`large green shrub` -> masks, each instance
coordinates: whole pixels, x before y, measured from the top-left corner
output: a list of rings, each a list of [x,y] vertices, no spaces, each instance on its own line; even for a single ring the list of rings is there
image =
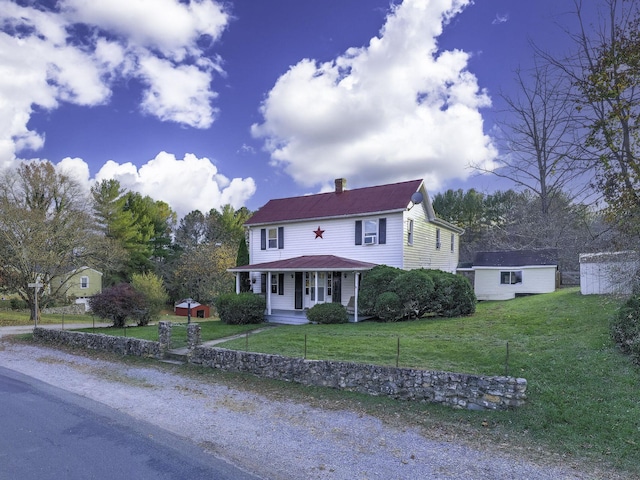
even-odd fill
[[[363,274],[358,297],[358,306],[359,312],[363,315],[375,315],[375,307],[378,297],[389,289],[390,284],[396,277],[402,273],[402,270],[392,267],[384,265],[379,265]]]
[[[316,304],[306,312],[307,319],[312,323],[329,324],[345,323],[348,322],[348,314],[346,309],[341,303],[323,303],[321,304]]]
[[[362,315],[374,315],[385,321],[396,321],[400,319],[418,318],[429,312],[439,316],[450,317],[474,314],[477,300],[472,287],[468,280],[464,277],[439,270],[432,270],[422,269],[406,271],[397,268],[381,265],[374,268],[363,275],[360,291],[358,306]],[[384,295],[391,292],[394,295]]]
[[[475,311],[477,300],[471,284],[465,277],[446,272],[439,270],[430,270],[424,269],[419,271],[433,280],[434,288],[430,303],[429,312],[444,317],[452,317],[464,315],[472,315]]]
[[[374,311],[376,316],[380,319],[386,322],[399,321],[403,316],[403,305],[399,296],[394,292],[388,291],[381,293],[377,299]]]
[[[611,321],[610,326],[611,336],[622,351],[632,356],[634,362],[640,364],[640,294],[634,293],[617,311]]]
[[[389,291],[394,292],[398,297],[400,304],[400,317],[405,318],[419,318],[430,310],[430,303],[434,290],[434,284],[432,280],[421,272],[416,270],[401,272],[389,285]]]
[[[251,324],[258,324],[264,322],[264,314],[266,306],[266,301],[264,297],[251,293],[242,293],[238,294],[233,293],[220,295],[216,300],[215,304],[219,317],[223,323],[236,325]]]

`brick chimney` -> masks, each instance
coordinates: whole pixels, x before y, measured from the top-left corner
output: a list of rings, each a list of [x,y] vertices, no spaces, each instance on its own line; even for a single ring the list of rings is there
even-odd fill
[[[339,179],[335,179],[335,193],[339,194],[342,193],[346,190],[346,186],[347,180],[343,178],[337,178]]]

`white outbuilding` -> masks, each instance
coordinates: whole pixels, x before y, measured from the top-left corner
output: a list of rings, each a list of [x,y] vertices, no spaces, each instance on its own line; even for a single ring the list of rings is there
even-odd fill
[[[472,268],[474,275],[474,290],[478,300],[507,300],[512,299],[519,295],[550,293],[555,291],[557,284],[558,258],[557,249],[542,249],[540,250],[518,250],[508,251],[478,252],[475,256]]]
[[[640,268],[640,257],[637,251],[620,251],[618,252],[606,252],[583,254],[579,255],[580,269],[580,286],[582,295],[595,294],[618,294],[625,295],[631,293],[633,281]]]

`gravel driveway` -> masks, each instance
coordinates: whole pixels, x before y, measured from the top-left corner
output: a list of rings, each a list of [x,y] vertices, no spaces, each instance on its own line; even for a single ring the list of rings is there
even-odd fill
[[[31,345],[0,339],[0,365],[97,401],[190,439],[205,449],[267,479],[279,480],[432,479],[581,479],[602,478],[598,475],[581,473],[568,466],[554,467],[539,465],[500,453],[477,450],[457,443],[426,438],[420,429],[392,427],[374,417],[356,411],[324,409],[304,403],[235,388],[223,383],[182,376],[171,368],[149,365],[142,367],[75,354],[52,348]]]

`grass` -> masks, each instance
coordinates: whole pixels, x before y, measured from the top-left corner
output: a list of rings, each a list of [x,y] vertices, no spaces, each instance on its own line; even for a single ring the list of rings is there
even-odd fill
[[[203,342],[232,336],[240,334],[263,327],[262,325],[228,325],[223,323],[217,319],[201,320],[197,322],[201,327],[201,338]],[[83,331],[91,333],[100,333],[109,335],[133,337],[153,341],[158,341],[158,328],[156,324],[142,327],[128,326],[125,328],[117,328],[111,327],[96,329],[81,329],[76,331]],[[187,343],[186,327],[186,318],[171,316],[162,319],[173,322],[171,338],[171,348],[177,348],[185,347]]]
[[[0,327],[7,326],[29,326],[33,325],[33,321],[30,318],[30,312],[23,310],[16,311],[7,309],[5,310],[0,310]],[[51,314],[41,314],[40,324],[85,323],[92,323],[92,315],[73,315]]]

